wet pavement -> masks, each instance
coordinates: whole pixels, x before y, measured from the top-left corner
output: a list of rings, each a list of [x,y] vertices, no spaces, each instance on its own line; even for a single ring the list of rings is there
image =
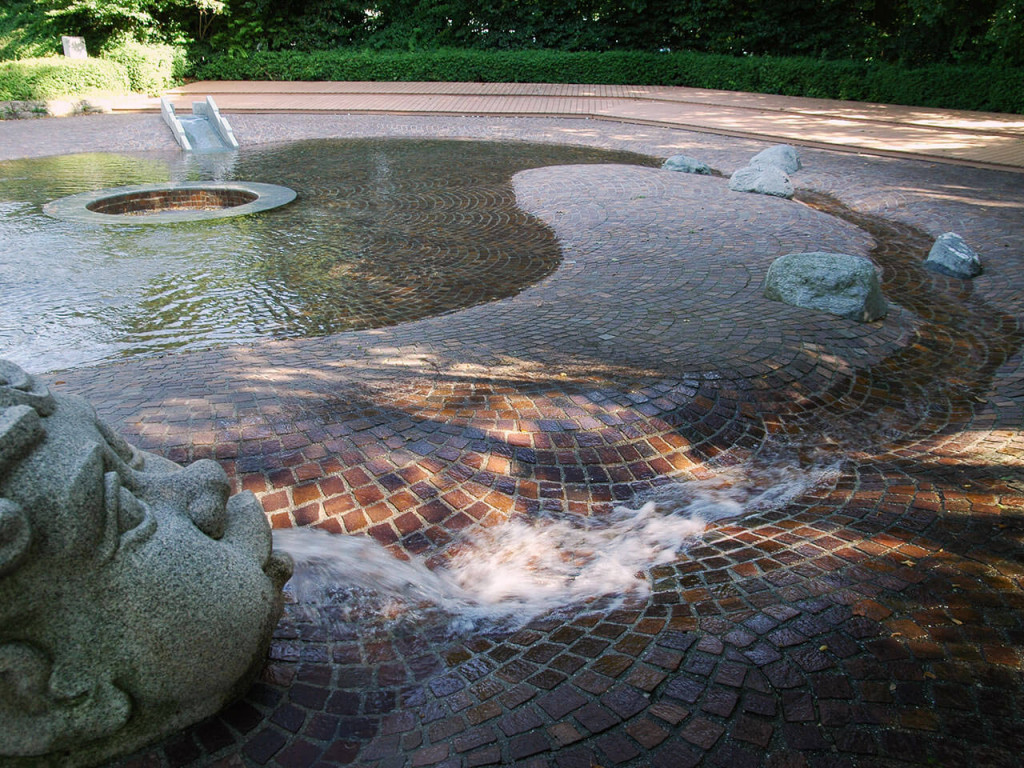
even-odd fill
[[[610,608],[597,601],[507,632],[457,631],[430,613],[395,617],[338,599],[321,605],[293,602],[280,623],[262,679],[239,704],[119,765],[141,768],[175,766],[582,766],[1015,766],[1024,747],[1022,474],[1024,181],[1020,174],[804,148],[796,201],[729,192],[725,180],[622,165],[559,166],[521,171],[512,181],[517,204],[549,227],[563,251],[557,270],[515,296],[385,328],[170,355],[50,374],[53,387],[85,396],[134,443],[179,461],[217,458],[239,487],[255,491],[276,528],[317,526],[339,534],[369,536],[396,554],[443,563],[468,532],[547,512],[596,517],[696,479],[725,478],[758,466],[803,468],[831,462],[835,472],[785,505],[710,524],[703,540],[641,575],[651,591]],[[543,141],[628,150],[659,157],[684,151],[728,175],[768,143],[650,126],[558,120],[315,115],[237,115],[231,121],[242,144],[317,137],[394,136]],[[884,320],[865,325],[765,300],[759,286],[773,258],[811,249],[870,256],[880,268],[890,311]],[[144,148],[146,116],[102,116],[59,121],[62,150],[96,149],[98,121],[109,121],[106,150]],[[986,271],[970,283],[938,275],[920,265],[934,237],[952,229],[981,255]]]

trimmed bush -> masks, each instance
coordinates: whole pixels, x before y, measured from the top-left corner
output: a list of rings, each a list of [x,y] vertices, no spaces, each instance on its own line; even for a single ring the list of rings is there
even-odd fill
[[[187,56],[185,49],[167,44],[144,44],[128,39],[124,39],[108,46],[101,53],[101,58],[118,63],[126,69],[130,85],[130,91],[156,95],[179,83],[186,68]]]
[[[346,50],[310,52],[286,51],[240,53],[216,56],[194,63],[190,74],[201,79],[228,80],[425,81],[536,82],[606,84],[667,85],[961,109],[1024,113],[1024,70],[1014,67],[938,65],[912,69],[880,62],[830,61],[804,58],[742,57],[692,52],[656,53],[626,51],[576,52],[546,50],[492,51],[452,49],[421,52]]]
[[[77,95],[100,91],[124,93],[130,91],[130,82],[126,69],[116,62],[99,59],[69,59],[50,57],[6,62],[0,62],[0,101],[30,101]]]

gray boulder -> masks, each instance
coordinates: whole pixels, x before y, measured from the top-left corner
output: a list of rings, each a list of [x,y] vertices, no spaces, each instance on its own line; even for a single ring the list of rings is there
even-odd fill
[[[711,175],[711,169],[708,165],[692,157],[680,154],[672,156],[666,159],[662,165],[662,169],[686,173],[690,173],[704,175]]]
[[[0,765],[4,768],[68,768],[100,764],[209,716],[245,691],[261,667],[282,607],[282,587],[292,571],[289,558],[272,551],[271,531],[259,501],[248,491],[230,498],[228,477],[216,462],[205,460],[184,467],[132,447],[98,419],[90,405],[80,398],[57,394],[10,362],[0,360]]]
[[[789,254],[776,259],[769,268],[764,285],[764,295],[768,298],[796,306],[830,313],[861,322],[870,322],[885,316],[887,312],[887,304],[881,292],[878,276],[871,260],[853,255],[819,252]]]
[[[948,232],[941,235],[933,245],[925,262],[925,267],[929,269],[949,276],[967,279],[975,277],[983,271],[982,265],[977,253],[967,245],[961,236],[952,232]]]
[[[753,167],[775,166],[787,174],[793,174],[802,168],[798,150],[790,145],[775,145],[764,150],[753,157],[748,164]]]
[[[788,175],[778,167],[771,165],[766,165],[762,167],[748,166],[735,171],[729,180],[729,189],[734,191],[763,194],[789,199],[793,197],[795,189]]]

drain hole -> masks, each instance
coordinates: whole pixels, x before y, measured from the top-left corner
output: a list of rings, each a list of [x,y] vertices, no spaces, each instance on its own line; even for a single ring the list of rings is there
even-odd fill
[[[212,187],[208,188],[157,189],[114,195],[102,198],[86,205],[87,210],[97,213],[112,215],[145,215],[177,211],[216,211],[240,206],[256,201],[260,195],[244,190]]]

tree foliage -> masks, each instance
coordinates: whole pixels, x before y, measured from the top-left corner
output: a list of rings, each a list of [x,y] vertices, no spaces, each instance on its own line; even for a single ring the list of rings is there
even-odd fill
[[[83,35],[91,49],[103,48],[112,39],[125,37],[144,42],[190,43],[215,54],[231,50],[330,50],[346,47],[399,50],[426,50],[448,47],[488,50],[548,49],[570,51],[640,50],[688,50],[728,55],[801,56],[823,59],[900,62],[904,64],[965,63],[1024,64],[1024,0],[35,0],[5,0],[0,5],[0,57],[19,50],[37,54],[40,43],[56,48],[61,34]]]

